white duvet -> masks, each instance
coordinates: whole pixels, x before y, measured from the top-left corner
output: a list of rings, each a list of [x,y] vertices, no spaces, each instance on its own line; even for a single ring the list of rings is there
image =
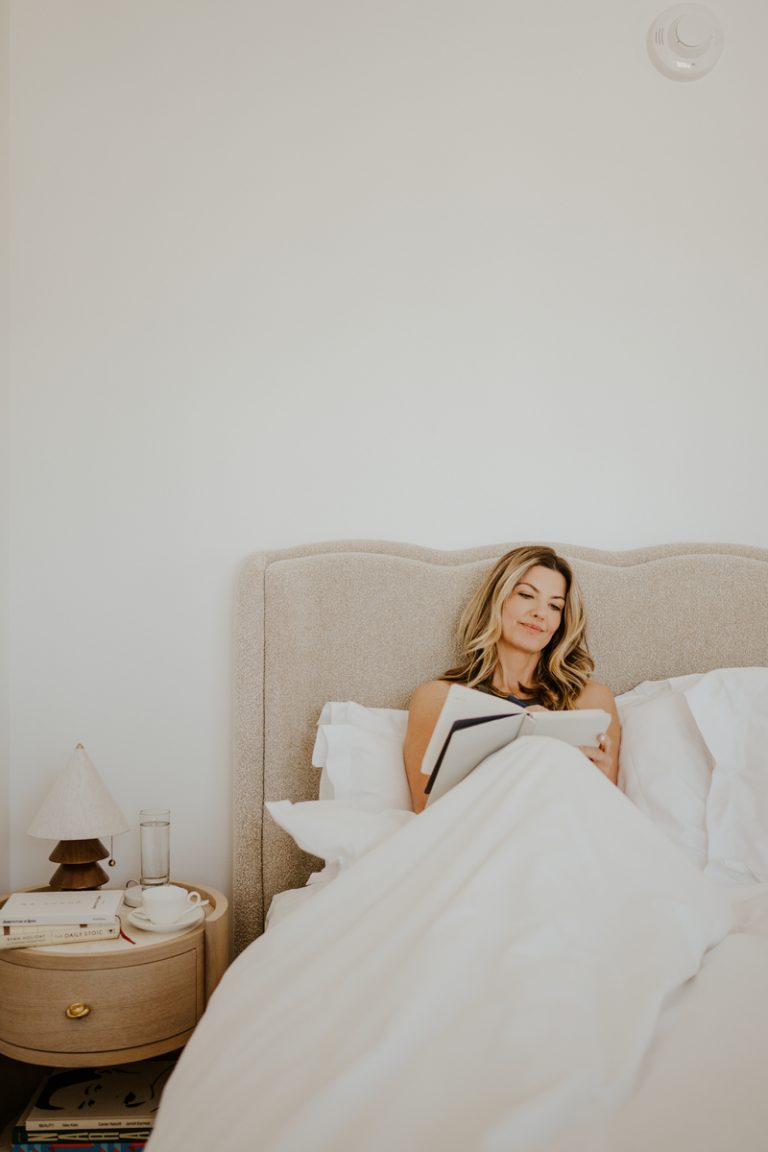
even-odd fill
[[[286,1152],[430,1152],[514,1152],[531,1149],[629,1149],[609,1133],[642,1094],[652,1053],[662,1044],[659,1013],[685,1012],[685,985],[714,954],[706,952],[727,935],[738,913],[722,889],[709,880],[579,752],[555,740],[526,737],[490,758],[464,782],[384,841],[252,944],[227,971],[166,1089],[148,1152],[206,1152],[219,1147]]]

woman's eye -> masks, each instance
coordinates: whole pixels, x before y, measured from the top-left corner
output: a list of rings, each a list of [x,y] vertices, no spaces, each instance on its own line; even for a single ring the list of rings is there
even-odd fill
[[[519,591],[519,593],[518,593],[520,597],[528,599],[533,599],[532,594],[523,591]]]

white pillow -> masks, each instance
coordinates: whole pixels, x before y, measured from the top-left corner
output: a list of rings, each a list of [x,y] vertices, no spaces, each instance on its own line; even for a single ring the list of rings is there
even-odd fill
[[[342,802],[346,807],[357,807],[369,811],[397,809],[412,812],[412,807],[402,753],[409,712],[403,710],[371,708],[350,701],[327,703],[321,712],[312,760],[313,765],[322,769],[319,794],[321,801],[334,800]]]
[[[708,843],[707,873],[723,879],[768,881],[768,667],[719,669],[703,676],[686,694],[693,716],[714,759],[714,768],[706,808]]]
[[[277,824],[287,832],[303,850],[324,860],[327,864],[345,868],[416,816],[413,812],[398,810],[368,812],[356,807],[350,808],[335,800],[292,803],[288,801],[268,802],[265,806]]]
[[[303,850],[324,860],[327,874],[348,866],[412,818],[413,814],[402,752],[408,717],[408,711],[368,707],[349,701],[327,703],[321,712],[312,758],[313,765],[322,769],[318,800],[293,803],[288,801],[268,802],[265,806],[277,824],[286,831]]]
[[[687,675],[654,681],[644,681],[625,693],[616,697],[616,703],[622,722],[629,709],[670,693],[682,691],[698,682],[705,673],[695,673]]]
[[[618,783],[629,799],[680,847],[698,868],[703,870],[707,863],[706,807],[713,763],[711,756],[690,711],[684,689],[701,678],[695,676],[657,682],[647,682],[617,700],[622,726]]]

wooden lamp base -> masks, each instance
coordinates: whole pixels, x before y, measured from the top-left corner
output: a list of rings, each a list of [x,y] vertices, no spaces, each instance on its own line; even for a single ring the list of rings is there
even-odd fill
[[[48,858],[60,865],[49,881],[49,888],[53,890],[83,890],[100,888],[110,878],[97,861],[108,858],[109,853],[100,840],[94,838],[85,840],[63,840],[58,843]]]

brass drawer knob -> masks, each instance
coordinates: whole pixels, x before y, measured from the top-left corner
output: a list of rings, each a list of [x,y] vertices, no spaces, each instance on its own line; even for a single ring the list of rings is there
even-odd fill
[[[69,1019],[80,1019],[86,1017],[91,1011],[90,1006],[81,1002],[70,1004],[65,1013]]]

